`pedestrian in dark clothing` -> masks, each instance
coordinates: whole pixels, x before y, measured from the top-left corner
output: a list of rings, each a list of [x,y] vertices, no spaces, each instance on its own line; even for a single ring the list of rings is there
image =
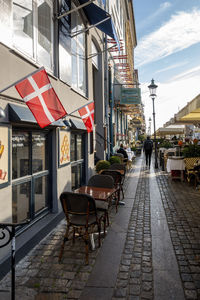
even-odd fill
[[[126,151],[123,147],[123,144],[121,144],[119,150],[118,148],[117,153],[120,153],[124,155],[124,160],[127,161],[128,160],[128,156]]]
[[[147,138],[144,143],[143,148],[145,152],[146,162],[146,166],[150,165],[148,166],[150,167],[151,162],[151,158],[153,147],[153,143],[149,136],[147,136]]]

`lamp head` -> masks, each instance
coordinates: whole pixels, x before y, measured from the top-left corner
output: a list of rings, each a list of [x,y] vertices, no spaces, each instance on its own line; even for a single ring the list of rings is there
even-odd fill
[[[156,97],[156,90],[158,86],[154,83],[154,78],[153,80],[152,78],[151,83],[148,87],[150,92],[150,97]]]

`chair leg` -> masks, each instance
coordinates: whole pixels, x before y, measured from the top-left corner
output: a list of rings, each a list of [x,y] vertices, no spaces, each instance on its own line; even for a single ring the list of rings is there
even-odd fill
[[[73,244],[75,244],[75,227],[73,227]]]
[[[99,232],[98,237],[98,243],[100,248],[101,244],[101,221],[99,221],[98,226],[98,234]],[[105,236],[105,231],[104,234]]]
[[[89,256],[89,238],[88,229],[86,229],[85,236],[85,240],[84,238],[85,242],[85,253],[86,251],[85,258],[86,264],[90,263],[89,262],[89,258],[88,260]]]
[[[109,226],[110,225],[108,212],[107,210],[105,213],[105,225],[106,223],[106,219],[107,221],[107,226]]]
[[[67,241],[68,241],[69,227],[68,225],[67,227],[64,238],[63,239],[63,243],[62,243],[59,255],[59,257],[58,261],[60,262],[63,254],[65,243]]]
[[[123,186],[121,184],[120,187],[122,192],[123,198],[121,199],[124,199],[124,195]]]

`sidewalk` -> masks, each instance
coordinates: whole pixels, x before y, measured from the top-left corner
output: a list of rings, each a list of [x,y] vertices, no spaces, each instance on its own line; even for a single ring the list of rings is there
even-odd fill
[[[89,266],[84,266],[84,247],[81,240],[73,245],[69,243],[65,247],[62,263],[58,264],[58,256],[65,227],[65,221],[63,221],[24,258],[16,267],[16,299],[30,300],[34,299],[39,300],[56,300],[67,299],[96,300],[100,299],[105,300],[129,299],[135,300],[144,299],[169,300],[200,299],[200,192],[183,182],[171,181],[166,173],[159,170],[155,173],[152,165],[150,170],[145,167],[143,157],[138,156],[135,161],[133,167],[129,173],[125,185],[125,206],[120,206],[117,215],[114,207],[111,212],[111,225],[105,238],[102,242],[102,247],[89,252]],[[0,283],[0,300],[10,299],[10,273]]]

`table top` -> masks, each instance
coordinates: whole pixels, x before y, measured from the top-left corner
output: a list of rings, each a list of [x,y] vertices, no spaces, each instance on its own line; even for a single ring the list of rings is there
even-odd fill
[[[94,198],[94,199],[98,200],[107,201],[116,191],[116,189],[114,188],[104,188],[88,186],[83,186],[73,191],[76,193],[83,193],[88,194]]]

